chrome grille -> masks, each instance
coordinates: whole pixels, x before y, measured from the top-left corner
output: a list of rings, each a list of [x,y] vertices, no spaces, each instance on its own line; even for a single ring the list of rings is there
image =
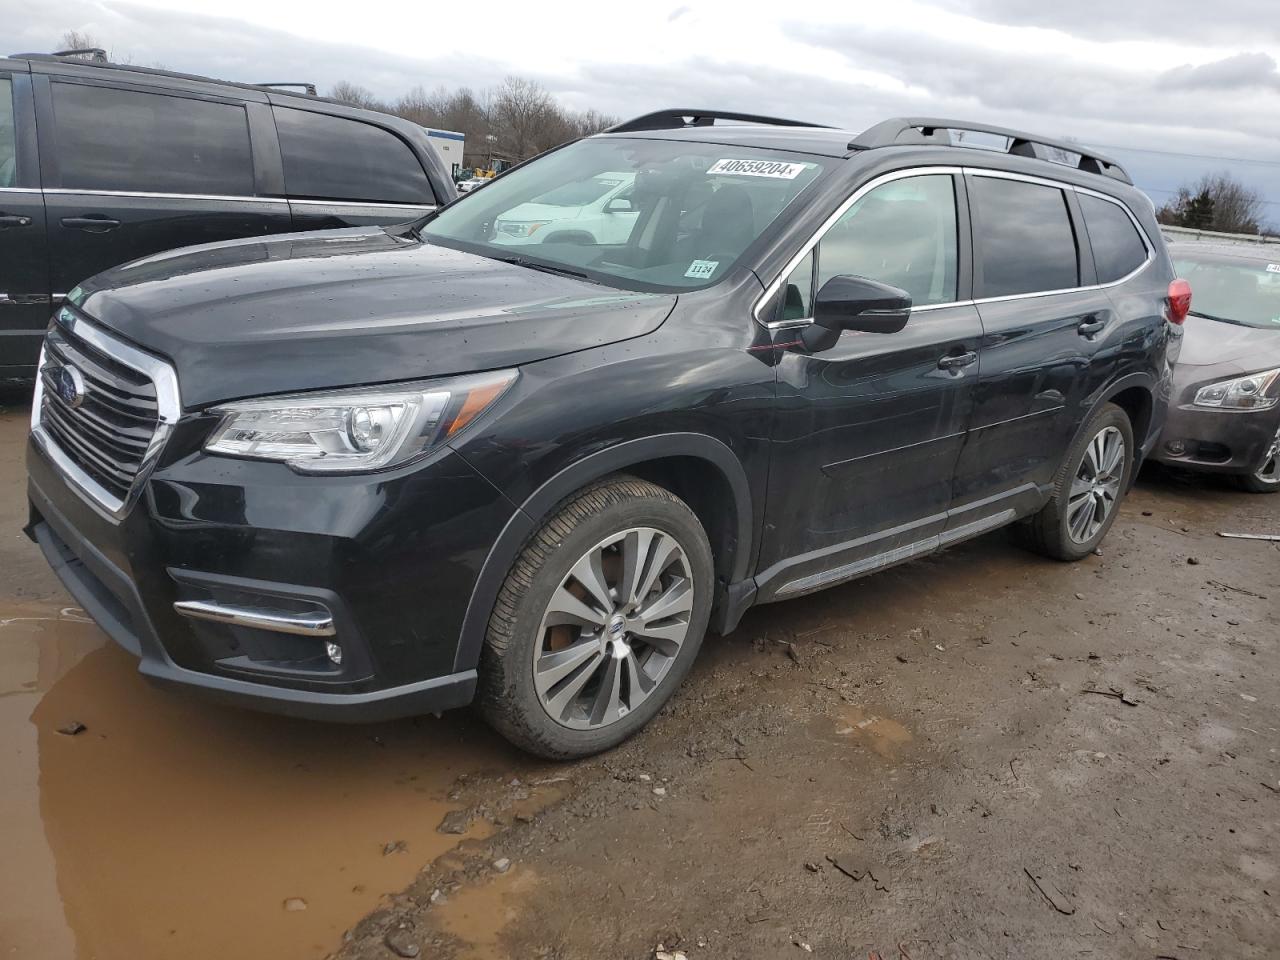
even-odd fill
[[[169,365],[107,334],[68,308],[61,309],[43,342],[32,434],[69,479],[108,513],[122,517],[153,464],[178,412],[176,381]]]

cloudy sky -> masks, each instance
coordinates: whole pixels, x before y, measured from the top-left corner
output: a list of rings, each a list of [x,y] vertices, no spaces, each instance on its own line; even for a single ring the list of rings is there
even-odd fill
[[[414,85],[485,87],[512,73],[537,79],[569,107],[627,116],[664,106],[733,108],[794,117],[860,129],[886,116],[912,114],[984,120],[1081,141],[1118,157],[1158,203],[1183,181],[1226,168],[1265,194],[1268,220],[1280,226],[1280,8],[1278,0],[909,0],[785,3],[646,0],[633,4],[560,0],[431,0],[342,3],[317,0],[0,0],[4,43],[16,50],[50,50],[67,29],[86,31],[131,61],[243,81],[310,80],[324,89],[345,78],[391,100]]]

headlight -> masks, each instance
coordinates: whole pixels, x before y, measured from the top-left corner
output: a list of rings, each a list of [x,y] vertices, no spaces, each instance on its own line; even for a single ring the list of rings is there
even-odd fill
[[[1259,410],[1274,407],[1280,400],[1280,368],[1208,385],[1199,389],[1192,402],[1197,406],[1225,409],[1246,409]]]
[[[203,449],[209,453],[282,462],[301,473],[345,473],[370,471],[406,463],[454,437],[496,401],[516,379],[516,371],[508,370],[430,383],[373,390],[356,390],[286,396],[226,404],[212,410],[223,418]]]
[[[497,231],[501,234],[521,238],[533,235],[546,222],[533,222],[499,221],[497,225]]]

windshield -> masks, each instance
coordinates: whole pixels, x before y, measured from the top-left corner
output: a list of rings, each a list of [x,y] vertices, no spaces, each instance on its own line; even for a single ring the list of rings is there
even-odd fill
[[[1176,270],[1179,276],[1189,281],[1192,288],[1192,313],[1251,327],[1280,330],[1280,250],[1274,261],[1234,258],[1224,254],[1185,254],[1173,251]]]
[[[581,141],[537,159],[443,209],[420,229],[422,239],[498,259],[514,260],[577,273],[595,281],[630,289],[672,292],[708,286],[727,274],[746,249],[825,168],[820,158],[735,146],[644,139],[602,138]],[[614,191],[604,203],[584,206]]]

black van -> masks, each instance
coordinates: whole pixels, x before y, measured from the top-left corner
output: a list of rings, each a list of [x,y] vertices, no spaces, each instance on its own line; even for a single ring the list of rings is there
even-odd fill
[[[187,245],[310,229],[387,224],[414,219],[455,197],[452,181],[421,127],[398,118],[307,95],[144,68],[51,55],[22,54],[0,59],[0,379],[31,377],[50,315],[80,280],[136,258]]]
[[[1085,559],[1103,540],[1138,467],[1161,433],[1190,290],[1176,277],[1149,202],[1118,165],[1076,146],[964,122],[896,118],[861,133],[744,115],[668,110],[546,153],[413,224],[231,242],[147,259],[85,281],[58,311],[45,343],[28,451],[30,532],[79,604],[157,680],[246,705],[328,719],[371,719],[454,708],[476,698],[493,724],[515,742],[546,757],[581,756],[618,743],[654,716],[687,673],[707,629],[727,633],[750,605],[802,596],[1010,525],[1028,547],[1063,561]],[[547,198],[589,195],[629,183],[604,209],[619,222],[591,237],[558,228],[565,215]],[[952,128],[1004,138],[1005,153],[953,145]]]

